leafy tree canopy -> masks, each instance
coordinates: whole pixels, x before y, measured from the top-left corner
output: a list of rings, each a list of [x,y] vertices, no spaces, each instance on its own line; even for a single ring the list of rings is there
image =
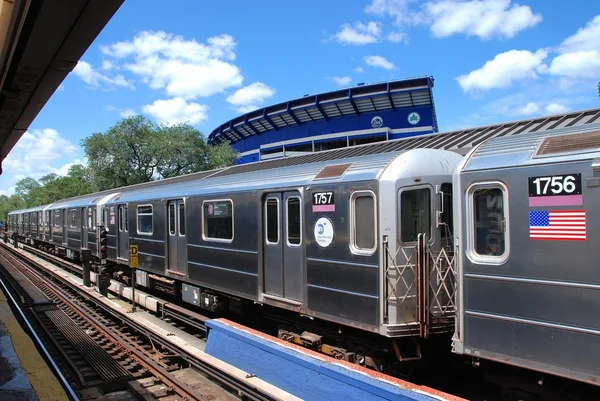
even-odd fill
[[[120,121],[105,133],[95,133],[82,141],[92,175],[93,183],[97,190],[101,190],[130,185],[231,165],[237,159],[233,149],[227,144],[209,147],[200,131],[187,124],[178,124],[170,126],[157,124],[143,116],[133,116]]]
[[[105,133],[94,133],[83,140],[82,145],[88,159],[88,166],[76,165],[71,166],[66,175],[48,174],[36,180],[30,177],[25,178],[16,183],[13,196],[0,195],[0,220],[4,222],[9,211],[52,203],[58,200],[103,190],[227,166],[233,164],[237,156],[228,143],[212,146],[207,144],[202,133],[188,124],[159,125],[143,116],[135,116],[122,119]]]

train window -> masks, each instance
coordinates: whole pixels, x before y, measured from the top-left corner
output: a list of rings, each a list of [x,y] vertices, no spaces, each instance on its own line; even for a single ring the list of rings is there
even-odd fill
[[[441,222],[443,225],[441,228],[441,235],[442,239],[452,240],[453,219],[452,188],[452,184],[446,183],[441,185],[441,190],[443,194],[442,201],[443,212],[441,215]]]
[[[137,207],[137,233],[139,234],[152,235],[153,231],[153,209],[152,205],[141,205]]]
[[[207,201],[203,202],[203,236],[205,240],[229,241],[233,241],[233,204],[231,200],[218,200],[216,201]]]
[[[122,205],[124,212],[124,226],[125,232],[128,232],[128,205],[124,205],[123,207]]]
[[[370,191],[358,191],[351,194],[350,205],[350,225],[352,228],[350,231],[350,246],[353,253],[371,255],[376,249],[377,227],[376,218],[375,195]]]
[[[91,230],[92,230],[93,226],[92,221],[92,209],[90,208],[88,208],[88,229]]]
[[[69,214],[69,224],[70,228],[76,228],[76,210],[71,210]]]
[[[123,230],[123,225],[124,219],[123,206],[121,205],[119,206],[118,207],[118,229],[121,233]]]
[[[175,235],[176,213],[175,204],[171,203],[170,205],[169,203],[169,234],[171,235]]]
[[[482,184],[475,184],[469,191],[470,213],[470,239],[469,243],[472,256],[483,261],[492,261],[502,263],[506,258],[508,253],[507,218],[507,191],[503,185],[499,183],[486,183]]]
[[[279,241],[279,199],[275,198],[268,198],[265,205],[266,213],[266,240],[267,244],[277,244]]]
[[[61,227],[61,217],[60,210],[56,210],[54,216],[54,224],[56,228]]]
[[[97,211],[95,207],[94,207],[92,211],[92,225],[89,227],[91,227],[95,230],[96,229],[97,215]]]
[[[400,239],[402,243],[417,242],[419,234],[424,234],[431,235],[431,224],[430,217],[431,213],[430,192],[429,188],[422,188],[418,189],[401,191],[400,202]]]
[[[299,197],[291,197],[287,199],[287,237],[288,245],[300,245],[301,241],[301,203]]]
[[[179,203],[179,235],[181,235],[181,236],[185,235],[185,206],[182,202],[180,205]]]

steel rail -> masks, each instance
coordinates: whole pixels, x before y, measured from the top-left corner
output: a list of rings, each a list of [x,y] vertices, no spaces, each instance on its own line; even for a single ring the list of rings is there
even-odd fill
[[[267,401],[278,400],[278,398],[263,392],[252,385],[244,382],[220,368],[198,357],[188,354],[186,350],[149,331],[134,320],[124,313],[120,313],[101,303],[74,284],[52,271],[45,270],[45,274],[55,278],[74,290],[79,295],[92,302],[109,314],[146,336],[186,361],[191,365],[208,376],[217,380],[222,385],[229,387],[237,391],[244,396],[254,400],[263,401]],[[20,258],[26,259],[29,263],[39,266],[40,269],[45,269],[38,262],[16,251],[13,247],[6,244],[0,243],[0,249],[3,249],[12,254],[16,254]],[[51,261],[46,258],[40,258],[55,265],[59,263],[70,263],[52,255],[48,255],[56,260]],[[168,302],[160,300],[164,307]],[[46,255],[43,251],[35,250]],[[23,244],[24,247],[31,248],[28,246]],[[174,317],[174,313],[169,314]]]
[[[44,283],[52,293],[64,303],[75,311],[79,316],[88,321],[95,327],[97,331],[108,338],[125,351],[135,356],[142,366],[158,378],[180,396],[186,399],[204,401],[209,401],[206,397],[200,394],[196,393],[171,375],[150,358],[138,350],[139,346],[134,347],[128,343],[127,339],[113,332],[93,316],[63,294],[63,292],[54,284],[46,280]],[[21,261],[17,259],[15,255],[10,255],[14,262],[22,265],[31,274],[39,279],[43,279],[38,273],[33,271]]]
[[[33,338],[37,348],[42,352],[44,359],[49,363],[52,370],[57,377],[63,388],[66,392],[69,400],[79,401],[79,397],[75,393],[73,389],[58,367],[40,338],[37,334],[15,298],[14,298],[4,280],[0,276],[0,284],[4,292],[10,300],[11,304],[17,312],[19,317],[25,324],[30,334]]]

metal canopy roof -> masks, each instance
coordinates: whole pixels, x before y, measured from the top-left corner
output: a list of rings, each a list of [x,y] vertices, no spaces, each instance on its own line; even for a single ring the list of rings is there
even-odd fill
[[[0,2],[0,49],[0,164],[21,137],[60,84],[73,69],[81,57],[122,4],[124,0],[16,0]]]
[[[432,76],[419,78],[364,85],[305,97],[267,107],[245,114],[219,126],[209,136],[208,141],[212,144],[222,142],[226,140],[232,143],[254,135],[258,135],[268,131],[276,131],[282,128],[323,120],[350,115],[359,115],[363,113],[423,106],[429,106],[434,107],[432,94],[433,80]],[[434,120],[434,131],[437,131],[437,122]]]

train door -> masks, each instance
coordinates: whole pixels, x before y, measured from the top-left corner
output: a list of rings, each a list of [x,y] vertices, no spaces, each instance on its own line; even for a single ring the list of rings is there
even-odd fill
[[[80,216],[81,228],[80,226],[81,234],[81,248],[83,249],[87,249],[88,238],[87,231],[87,227],[88,221],[87,217],[86,208],[82,207],[80,211]]]
[[[63,228],[62,237],[62,244],[67,246],[68,242],[68,220],[67,209],[65,208],[63,209],[62,210],[62,230]]]
[[[126,204],[122,204],[117,206],[118,221],[117,240],[118,253],[117,256],[118,258],[128,260],[129,258],[129,250],[128,227],[128,210]]]
[[[298,301],[303,300],[303,291],[304,285],[302,265],[303,261],[302,238],[302,203],[300,194],[294,190],[290,192],[270,193],[264,197],[263,218],[264,225],[263,238],[264,259],[263,264],[263,287],[266,294]]]
[[[168,264],[167,269],[169,273],[184,276],[187,274],[186,239],[185,202],[181,199],[176,200],[170,200],[167,205],[168,221]]]

